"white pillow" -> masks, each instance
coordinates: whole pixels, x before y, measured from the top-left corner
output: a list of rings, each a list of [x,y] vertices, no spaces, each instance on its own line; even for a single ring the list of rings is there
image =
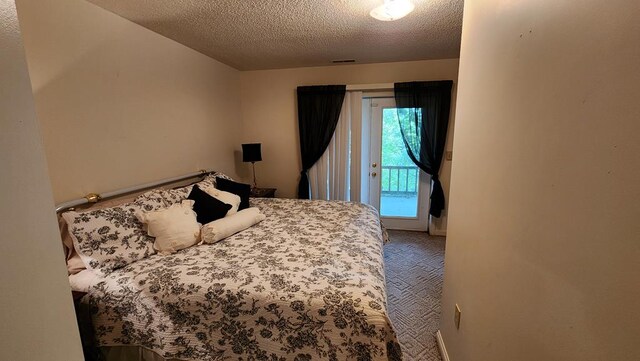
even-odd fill
[[[209,223],[203,226],[201,233],[202,240],[206,243],[215,243],[238,232],[248,228],[265,219],[266,217],[258,208],[252,207],[240,211],[233,215],[222,218]]]
[[[199,243],[200,237],[200,225],[196,219],[196,214],[193,209],[194,200],[184,200],[180,203],[174,204],[167,208],[151,212],[139,212],[137,216],[139,220],[147,225],[148,233],[150,236],[155,237],[154,249],[162,254],[170,254],[182,249],[187,248]]]
[[[241,198],[237,195],[232,193],[220,190],[210,186],[203,188],[206,193],[219,200],[227,204],[229,204],[233,207],[226,213],[226,217],[237,213],[239,206],[241,202]]]

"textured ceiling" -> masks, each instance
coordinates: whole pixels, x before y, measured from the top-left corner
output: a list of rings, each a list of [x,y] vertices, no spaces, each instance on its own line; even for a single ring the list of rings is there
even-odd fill
[[[125,0],[88,0],[110,11],[240,70],[268,69],[328,65],[334,60],[355,59],[357,63],[365,63],[454,58],[459,57],[463,0],[414,0],[416,10],[405,18],[391,22],[382,22],[369,17],[369,11],[382,3],[382,0]]]

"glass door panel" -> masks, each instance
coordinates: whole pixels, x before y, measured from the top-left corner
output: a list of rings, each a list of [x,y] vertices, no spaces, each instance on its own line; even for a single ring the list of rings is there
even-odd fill
[[[382,108],[381,158],[380,173],[380,212],[382,217],[405,217],[416,218],[418,214],[419,169],[408,156],[402,137],[398,120],[398,113],[396,108]]]
[[[400,130],[398,119],[398,112],[393,98],[372,98],[362,102],[369,105],[368,124],[370,128],[369,181],[369,203],[380,211],[381,218],[386,227],[390,229],[427,230],[428,218],[428,198],[430,177],[416,166],[408,156]]]

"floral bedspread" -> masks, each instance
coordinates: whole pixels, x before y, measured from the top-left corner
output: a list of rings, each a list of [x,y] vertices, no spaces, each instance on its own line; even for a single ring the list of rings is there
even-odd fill
[[[358,203],[273,199],[251,199],[252,205],[260,208],[267,218],[260,223],[213,245],[198,245],[169,256],[154,255],[117,270],[93,286],[82,301],[90,306],[97,341],[100,346],[136,345],[149,349],[163,357],[188,360],[402,360],[401,350],[387,313],[383,258],[381,225],[375,209]]]

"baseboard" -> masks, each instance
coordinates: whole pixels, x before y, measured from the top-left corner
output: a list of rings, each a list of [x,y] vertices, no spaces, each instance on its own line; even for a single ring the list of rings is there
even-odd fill
[[[435,236],[441,236],[445,237],[446,235],[446,230],[439,230],[429,229],[429,234]]]
[[[440,330],[438,330],[436,334],[436,338],[438,347],[441,357],[443,361],[450,361],[450,359],[447,352]]]

